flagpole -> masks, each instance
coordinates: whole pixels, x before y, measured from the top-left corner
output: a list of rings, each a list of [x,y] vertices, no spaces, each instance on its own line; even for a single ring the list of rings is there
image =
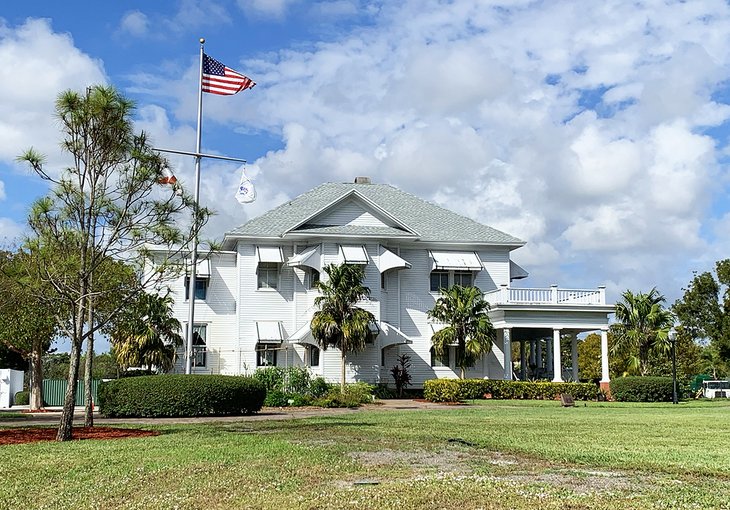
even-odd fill
[[[189,276],[188,292],[189,308],[186,343],[186,361],[185,374],[191,374],[192,370],[195,296],[197,269],[197,264],[198,232],[195,230],[192,243],[190,277]],[[193,227],[198,228],[195,224],[198,220],[200,185],[201,144],[202,122],[202,83],[203,69],[204,47],[205,39],[200,37],[200,52],[198,98],[197,133],[195,163],[194,215],[193,221],[194,221]]]

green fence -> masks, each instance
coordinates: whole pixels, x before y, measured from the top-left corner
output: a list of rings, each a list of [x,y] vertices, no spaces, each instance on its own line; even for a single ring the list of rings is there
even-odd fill
[[[43,398],[46,406],[64,406],[65,393],[67,388],[67,381],[58,379],[44,379],[43,384]],[[82,406],[86,404],[85,400],[84,381],[80,379],[77,383],[75,405]],[[100,380],[92,380],[92,396],[93,402],[97,402],[97,392]]]

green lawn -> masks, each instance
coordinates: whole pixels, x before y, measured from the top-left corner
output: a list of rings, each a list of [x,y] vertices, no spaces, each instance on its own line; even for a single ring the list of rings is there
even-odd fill
[[[574,408],[560,408],[556,402],[489,401],[432,411],[367,411],[319,418],[285,421],[244,421],[221,424],[161,426],[162,435],[153,438],[24,445],[0,447],[0,508],[267,508],[286,510],[291,508],[406,509],[414,508],[495,509],[609,509],[730,508],[730,403],[639,404],[579,404]],[[362,480],[379,484],[356,485]]]

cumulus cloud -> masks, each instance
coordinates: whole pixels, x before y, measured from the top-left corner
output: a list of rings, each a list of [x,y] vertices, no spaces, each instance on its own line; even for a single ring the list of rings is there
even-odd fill
[[[268,18],[281,19],[285,16],[288,8],[293,4],[298,2],[300,0],[237,0],[238,5],[242,11],[248,15],[259,16]],[[338,5],[334,8],[339,9],[342,7]]]
[[[30,19],[16,28],[0,24],[0,81],[0,95],[3,99],[0,103],[0,159],[12,163],[18,155],[31,146],[46,156],[51,169],[59,167],[62,160],[58,144],[59,135],[58,126],[54,118],[54,103],[59,93],[67,89],[81,90],[92,84],[104,83],[106,79],[102,63],[77,49],[69,35],[54,32],[48,20]]]
[[[4,217],[0,217],[0,248],[8,248],[18,244],[26,232],[25,227],[11,219]]]
[[[127,34],[136,37],[143,37],[147,35],[149,27],[149,21],[147,16],[140,11],[135,10],[126,13],[122,18],[120,22],[120,30],[123,34]]]
[[[583,3],[568,0],[545,3],[518,1],[502,7],[475,0],[449,3],[413,1],[380,4],[368,24],[330,40],[228,64],[256,77],[259,86],[243,95],[206,101],[206,117],[239,132],[264,131],[281,138],[283,148],[269,152],[250,166],[265,210],[324,181],[351,181],[354,176],[366,174],[525,239],[529,243],[514,254],[532,275],[524,284],[606,285],[615,296],[624,288],[669,284],[678,290],[691,265],[705,264],[702,253],[722,254],[720,235],[711,235],[712,205],[726,189],[728,174],[719,160],[729,154],[726,140],[705,135],[707,128],[724,126],[730,119],[730,107],[719,100],[730,78],[727,35],[730,31],[730,8],[722,2],[702,1],[683,3],[657,1],[644,4],[620,0],[605,2],[586,13]],[[285,17],[293,2],[239,0],[239,6],[249,13],[276,18]],[[196,70],[192,62],[187,75],[167,90],[189,90]],[[232,221],[224,230],[242,222],[243,216],[225,204],[223,216]],[[174,113],[181,120],[195,117],[187,99]],[[716,219],[716,232],[727,230],[728,218]],[[213,186],[227,186],[237,181],[233,176]],[[258,212],[259,205],[245,211],[247,217]]]
[[[607,280],[619,285],[649,285],[653,272],[623,272],[628,267],[649,265],[664,255],[676,264],[705,247],[701,229],[709,198],[719,191],[713,182],[720,170],[714,141],[701,133],[701,127],[728,121],[728,106],[715,103],[713,96],[727,78],[727,57],[720,48],[730,19],[727,7],[716,3],[642,6],[624,2],[608,2],[597,15],[587,17],[577,3],[517,4],[509,9],[493,9],[478,2],[454,5],[388,7],[376,25],[330,44],[320,43],[314,51],[282,51],[277,62],[259,65],[266,89],[261,92],[251,124],[284,132],[285,148],[258,160],[263,175],[295,194],[311,185],[296,176],[316,167],[316,180],[345,180],[368,169],[377,181],[391,183],[528,240],[518,257],[538,266],[532,277],[543,284],[569,272],[580,276],[576,266],[601,267]],[[594,283],[594,274],[578,278]],[[627,267],[627,253],[636,260]]]

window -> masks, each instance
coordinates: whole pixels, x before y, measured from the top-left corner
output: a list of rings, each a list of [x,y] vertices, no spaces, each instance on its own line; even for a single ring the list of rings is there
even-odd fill
[[[320,350],[318,347],[311,345],[307,345],[305,353],[305,361],[307,366],[314,367],[318,367],[320,363]]]
[[[473,277],[472,272],[456,271],[454,273],[454,285],[459,285],[465,287],[471,286]]]
[[[206,367],[207,358],[206,360],[207,348],[206,340],[207,332],[207,325],[195,325],[193,329],[193,338],[192,367]]]
[[[305,271],[305,288],[310,289],[316,289],[316,283],[320,281],[320,273],[316,269],[310,268]]]
[[[430,275],[430,288],[431,292],[438,292],[440,289],[449,287],[449,275],[447,271],[432,271]]]
[[[195,282],[195,300],[206,300],[207,294],[208,278],[202,278],[198,275]],[[185,294],[186,300],[189,299],[189,278],[190,277],[186,276],[184,286],[185,284]]]
[[[445,350],[442,356],[438,356],[435,352],[433,346],[430,350],[431,360],[431,367],[444,367],[448,368],[450,366],[449,361],[449,347]]]
[[[279,264],[274,262],[260,262],[258,265],[258,289],[266,288],[273,289],[278,289],[279,269]]]
[[[259,367],[276,366],[277,354],[277,348],[276,344],[259,343],[256,348],[257,358],[256,364],[258,368]]]

